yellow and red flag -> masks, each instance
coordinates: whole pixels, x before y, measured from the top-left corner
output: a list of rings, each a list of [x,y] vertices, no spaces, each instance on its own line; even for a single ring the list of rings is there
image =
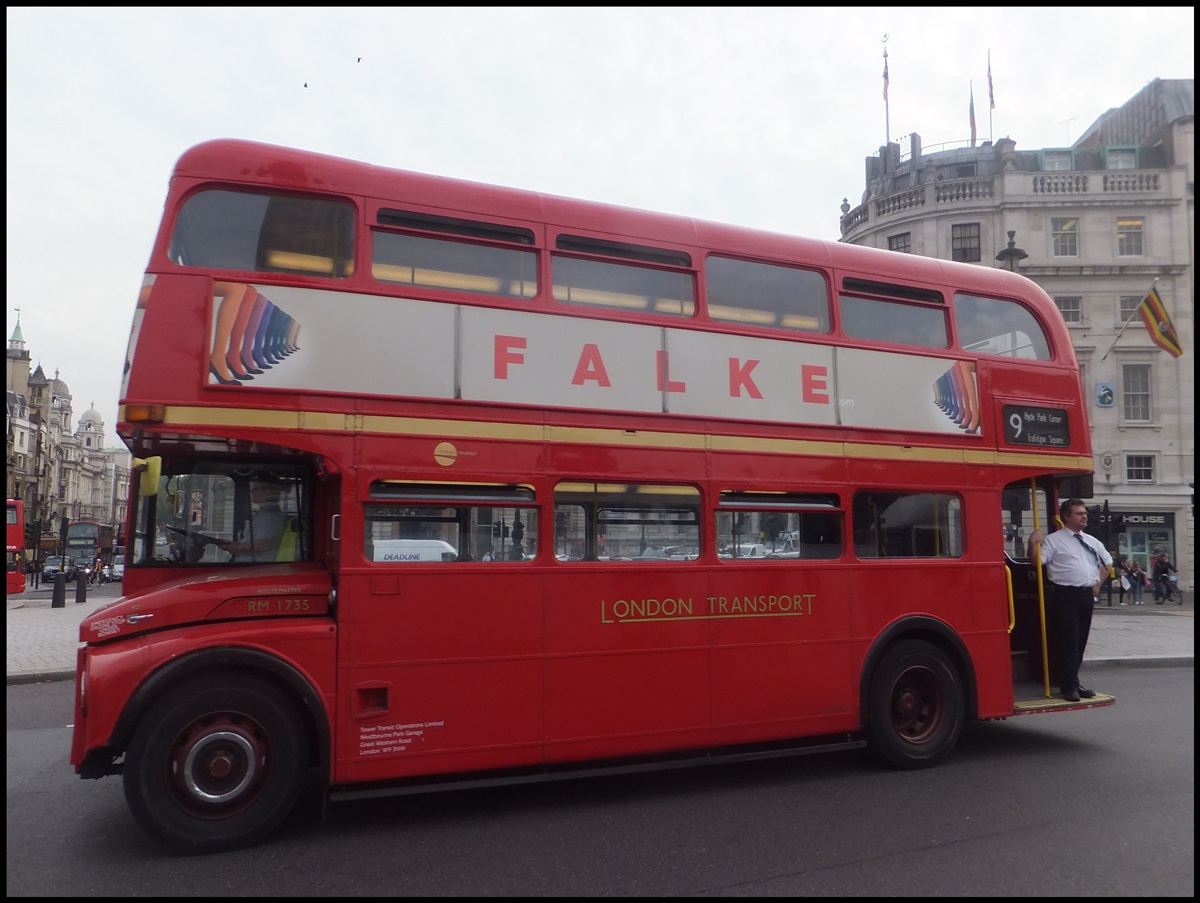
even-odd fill
[[[1138,311],[1153,342],[1175,358],[1181,357],[1183,350],[1178,335],[1172,323],[1161,298],[1158,294],[1156,288],[1152,287],[1139,306]]]

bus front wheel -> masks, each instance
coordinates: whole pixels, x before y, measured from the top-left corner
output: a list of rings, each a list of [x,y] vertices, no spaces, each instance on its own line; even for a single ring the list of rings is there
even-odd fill
[[[871,680],[867,702],[867,725],[868,742],[875,754],[891,765],[906,769],[926,768],[939,764],[951,753],[960,735],[963,723],[963,687],[957,671],[944,652],[932,644],[918,640],[906,640],[896,645],[884,655]]]
[[[279,689],[254,677],[243,677],[234,681],[193,681],[172,689],[146,711],[126,750],[123,772],[124,793],[134,817],[148,834],[184,854],[205,853],[250,846],[267,836],[291,811],[300,795],[302,774],[306,766],[304,736],[295,707]]]

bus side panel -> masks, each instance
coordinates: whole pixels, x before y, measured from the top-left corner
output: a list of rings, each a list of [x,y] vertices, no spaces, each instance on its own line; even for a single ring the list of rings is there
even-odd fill
[[[608,563],[564,565],[547,574],[546,760],[554,762],[704,747],[710,744],[710,622],[703,617],[707,587],[707,576],[690,561],[667,566],[629,561],[618,574]]]
[[[535,764],[541,760],[543,687],[541,575],[526,565],[454,565],[413,563],[391,568],[343,572],[340,588],[339,713],[336,748],[335,782],[342,783],[379,780],[412,775]]]
[[[852,730],[857,727],[856,679],[853,670],[847,571],[830,562],[761,562],[743,566],[724,561],[713,570],[710,608],[713,619],[713,717],[717,744],[730,744]]]

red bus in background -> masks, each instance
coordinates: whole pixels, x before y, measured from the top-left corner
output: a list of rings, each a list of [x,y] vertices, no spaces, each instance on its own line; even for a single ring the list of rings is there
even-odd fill
[[[6,503],[6,594],[11,595],[23,593],[26,587],[25,562],[25,529],[24,504],[22,500],[8,499]]]
[[[68,523],[64,544],[66,557],[76,565],[80,574],[84,576],[85,568],[90,569],[84,579],[89,579],[96,568],[109,565],[112,561],[114,545],[114,529],[113,525],[91,520],[79,520]]]
[[[177,163],[133,320],[117,429],[136,458],[123,598],[83,620],[71,762],[84,779],[121,773],[131,811],[150,834],[185,852],[225,849],[260,842],[289,814],[308,773],[336,797],[461,783],[537,779],[590,770],[868,745],[890,766],[921,769],[945,760],[967,721],[1112,704],[1111,695],[1073,703],[1050,697],[1040,588],[1024,543],[1066,497],[1091,497],[1090,433],[1074,349],[1055,303],[1027,278],[996,270],[424,175],[244,141],[213,141],[189,150]]]

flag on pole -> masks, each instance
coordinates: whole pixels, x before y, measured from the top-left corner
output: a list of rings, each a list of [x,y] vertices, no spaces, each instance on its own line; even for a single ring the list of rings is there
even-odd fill
[[[883,100],[888,101],[889,76],[887,58],[885,50],[884,61],[885,63],[883,73]]]
[[[1156,288],[1152,287],[1139,306],[1138,311],[1153,342],[1175,358],[1181,357],[1183,351],[1179,338]]]
[[[976,125],[975,110],[973,98],[973,84],[971,88],[969,111],[970,125],[970,133],[971,147],[975,147],[976,143]]]
[[[988,55],[988,67],[987,71],[988,85],[988,89],[990,109],[995,109],[995,105],[994,96],[992,75],[990,61],[990,49]]]

